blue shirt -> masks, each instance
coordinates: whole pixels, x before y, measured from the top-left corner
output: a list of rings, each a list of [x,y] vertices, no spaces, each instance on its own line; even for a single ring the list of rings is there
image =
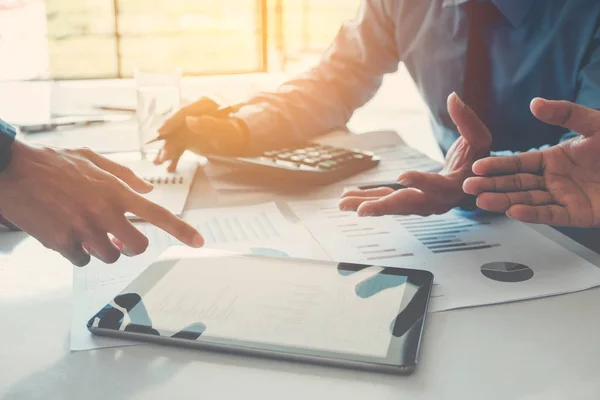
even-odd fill
[[[292,139],[302,140],[346,125],[355,110],[365,104],[378,90],[384,74],[396,71],[400,62],[405,64],[430,109],[434,133],[444,153],[459,136],[446,110],[446,99],[452,91],[462,94],[465,80],[479,77],[464,75],[469,25],[466,8],[468,0],[363,0],[357,19],[344,24],[319,65],[310,71],[284,84],[274,93],[263,93],[252,100],[235,115],[245,122],[249,129],[253,144],[258,147],[284,145]],[[493,151],[524,151],[546,145],[553,145],[571,136],[565,129],[544,124],[533,117],[528,105],[534,97],[568,100],[600,110],[600,0],[491,0],[501,14],[500,21],[485,33],[492,61],[491,81],[479,83],[489,86],[488,112],[480,117],[493,133]]]
[[[9,150],[13,143],[16,135],[16,130],[12,126],[1,120],[0,121],[0,172],[4,170],[10,161],[10,155]]]

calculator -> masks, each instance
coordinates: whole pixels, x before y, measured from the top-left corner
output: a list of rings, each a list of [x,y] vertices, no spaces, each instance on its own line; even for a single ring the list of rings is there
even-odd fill
[[[298,183],[320,185],[336,182],[379,165],[380,158],[370,152],[357,149],[348,149],[314,143],[309,143],[303,146],[266,151],[259,155],[250,157],[231,157],[215,155],[206,155],[207,159],[216,164],[226,165],[235,168],[235,173],[239,178],[266,183],[278,183],[283,180],[287,180],[294,185]]]

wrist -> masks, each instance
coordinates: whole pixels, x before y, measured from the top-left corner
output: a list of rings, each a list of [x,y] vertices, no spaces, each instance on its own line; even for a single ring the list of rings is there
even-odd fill
[[[0,171],[0,187],[11,183],[16,179],[18,166],[17,167],[18,160],[22,159],[30,148],[31,147],[17,140],[11,145],[10,157],[10,161],[4,170]]]
[[[250,135],[248,127],[244,121],[240,119],[235,117],[230,117],[229,121],[236,131],[235,146],[234,152],[242,154],[248,150],[249,145]]]
[[[243,148],[247,146],[249,139],[249,131],[248,127],[244,121],[238,118],[233,117],[229,120],[235,128],[238,134],[238,141]]]

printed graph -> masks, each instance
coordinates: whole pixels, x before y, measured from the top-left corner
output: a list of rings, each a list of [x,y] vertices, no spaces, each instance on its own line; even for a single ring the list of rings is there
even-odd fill
[[[237,215],[233,213],[230,215],[221,214],[213,215],[207,215],[201,218],[196,218],[191,224],[201,233],[205,240],[205,245],[211,245],[230,244],[269,239],[281,237],[281,233],[265,212],[251,215]],[[160,244],[164,248],[174,245],[182,245],[181,242],[158,228],[147,226],[143,230],[152,243]]]
[[[394,233],[387,226],[380,224],[374,224],[372,219],[366,218],[358,218],[355,213],[340,211],[338,206],[320,207],[321,214],[326,218],[328,224],[334,224],[337,230],[344,238],[353,243],[353,247],[361,254],[364,259],[375,262],[383,262],[387,260],[399,259],[414,256],[412,252],[403,251],[399,241],[394,240]]]
[[[444,216],[416,217],[394,217],[397,223],[399,224],[431,251],[436,254],[441,253],[445,253],[469,251],[488,249],[501,246],[495,243],[489,243],[485,240],[472,238],[477,236],[477,230],[483,226],[490,224],[486,221],[475,221],[459,216],[449,214]]]

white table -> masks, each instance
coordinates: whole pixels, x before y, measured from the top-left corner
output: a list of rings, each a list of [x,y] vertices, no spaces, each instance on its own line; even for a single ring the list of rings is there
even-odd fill
[[[2,325],[0,352],[0,395],[7,399],[145,399],[259,399],[436,399],[541,399],[600,399],[600,312],[600,290],[590,290],[574,294],[518,303],[439,313],[429,315],[418,370],[414,375],[407,377],[362,372],[246,357],[165,347],[143,346],[73,353],[69,352],[69,337],[71,290],[71,267],[22,233],[7,239],[0,235],[0,318]],[[231,204],[240,200],[218,197],[208,180],[200,178],[194,187],[192,207]],[[44,265],[30,265],[31,256],[44,253]],[[247,201],[261,201],[260,196]]]

